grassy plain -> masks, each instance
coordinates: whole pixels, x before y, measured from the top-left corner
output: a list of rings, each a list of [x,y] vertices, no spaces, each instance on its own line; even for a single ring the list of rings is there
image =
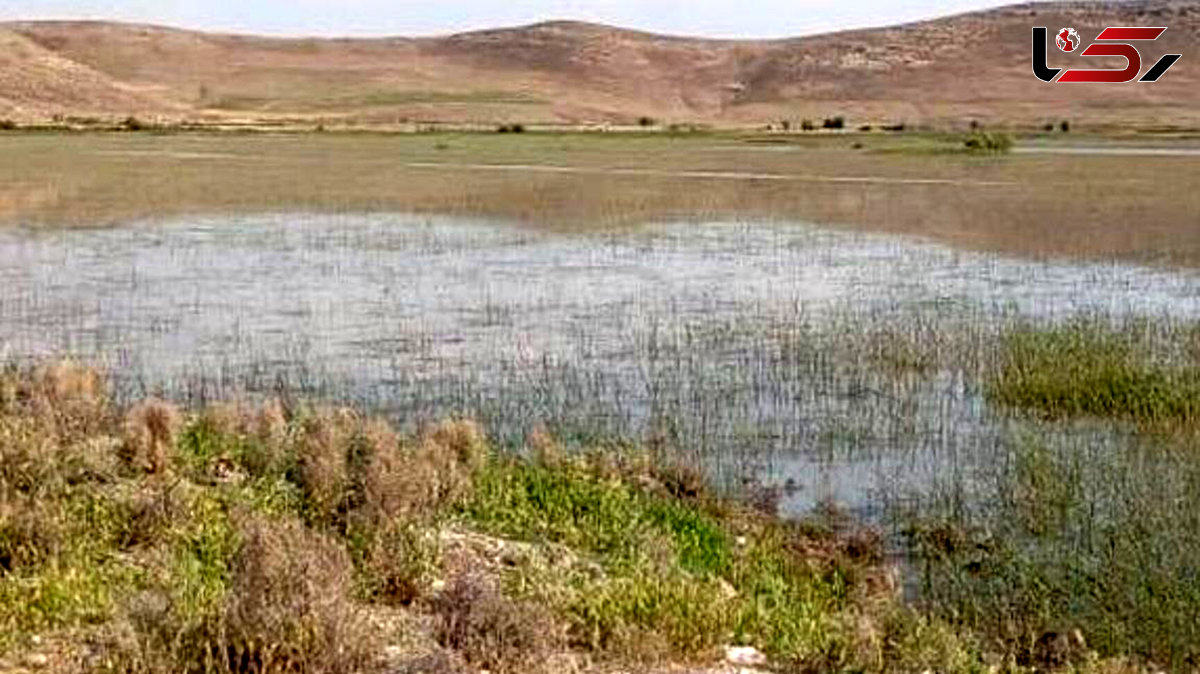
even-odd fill
[[[961,152],[961,139],[950,135],[820,134],[803,135],[538,133],[380,134],[371,133],[231,134],[108,134],[0,133],[0,220],[8,223],[101,225],[121,220],[189,214],[293,210],[434,212],[511,219],[533,226],[575,231],[677,219],[732,218],[789,219],[923,236],[962,247],[1023,254],[1107,258],[1190,266],[1200,262],[1200,196],[1194,188],[1200,168],[1195,156],[1143,155],[974,154]],[[1122,146],[1105,138],[1060,135],[1027,143]]]

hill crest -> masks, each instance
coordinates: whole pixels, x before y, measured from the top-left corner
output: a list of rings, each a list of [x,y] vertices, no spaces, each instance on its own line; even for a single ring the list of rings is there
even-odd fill
[[[739,125],[838,115],[866,122],[928,122],[973,119],[1028,123],[1061,118],[1106,124],[1191,125],[1200,121],[1200,0],[1135,0],[1128,2],[1025,3],[894,26],[770,40],[691,38],[564,20],[427,37],[341,38],[288,38],[202,32],[161,26],[90,21],[0,22],[0,115],[30,119],[54,115],[143,115],[167,119],[337,121],[378,124],[429,122],[628,123],[647,116],[660,121]],[[1030,75],[1029,34],[1031,25],[1073,25],[1086,36],[1108,25],[1170,25],[1163,39],[1142,49],[1148,55],[1172,50],[1185,56],[1155,85],[1046,85]]]

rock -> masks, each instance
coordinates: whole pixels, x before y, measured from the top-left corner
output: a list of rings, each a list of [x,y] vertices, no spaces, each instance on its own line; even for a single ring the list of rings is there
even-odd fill
[[[767,662],[767,657],[760,651],[754,647],[744,646],[726,646],[726,662],[733,665],[741,667],[753,667],[765,665]]]
[[[40,653],[34,653],[27,656],[25,659],[27,665],[33,668],[45,668],[49,663],[49,658],[47,655]]]

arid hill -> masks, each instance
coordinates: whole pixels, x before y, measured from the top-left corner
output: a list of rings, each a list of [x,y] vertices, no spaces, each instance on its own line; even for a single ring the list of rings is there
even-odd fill
[[[1188,126],[1200,123],[1200,0],[1137,0],[1132,2],[1023,4],[906,25],[780,40],[736,41],[670,37],[583,23],[556,22],[430,38],[336,39],[287,39],[213,34],[150,26],[94,22],[32,22],[0,24],[0,115],[17,118],[142,115],[166,119],[339,121],[391,124],[422,121],[565,123],[632,122],[643,116],[662,121],[739,125],[844,115],[854,122],[941,122],[974,119],[1032,123],[1067,118],[1079,123]],[[1031,76],[1030,35],[1034,25],[1075,27],[1086,42],[1108,25],[1169,26],[1162,39],[1142,46],[1146,68],[1164,52],[1183,53],[1181,61],[1157,84],[1047,85]],[[1080,67],[1104,65],[1050,48],[1051,65]]]

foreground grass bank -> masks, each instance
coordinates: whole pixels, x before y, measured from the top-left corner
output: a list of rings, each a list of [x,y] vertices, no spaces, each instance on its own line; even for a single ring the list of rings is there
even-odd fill
[[[844,521],[783,522],[761,507],[712,495],[696,472],[671,460],[669,453],[612,445],[569,455],[548,434],[534,433],[523,455],[495,452],[479,428],[468,421],[439,422],[409,437],[351,411],[260,402],[183,411],[157,400],[118,410],[106,400],[104,381],[92,370],[63,363],[7,371],[0,380],[0,655],[8,664],[60,671],[178,672],[183,671],[309,672],[606,671],[619,666],[645,672],[684,662],[700,668],[720,662],[728,646],[752,647],[767,657],[766,667],[787,671],[976,671],[1038,667],[1112,669],[1069,635],[1051,635],[1027,653],[996,651],[993,639],[903,606],[877,534]]]
[[[400,437],[385,424],[342,409],[287,408],[275,402],[214,406],[186,414],[159,400],[118,411],[108,404],[100,376],[69,363],[4,374],[0,395],[0,649],[9,663],[65,671],[530,671],[717,662],[728,645],[757,647],[776,666],[789,669],[960,670],[982,663],[970,640],[901,607],[874,536],[783,523],[748,506],[711,496],[697,474],[662,457],[616,446],[567,457],[551,438],[538,434],[525,458],[495,453],[474,423],[455,421],[432,425],[414,437]]]

